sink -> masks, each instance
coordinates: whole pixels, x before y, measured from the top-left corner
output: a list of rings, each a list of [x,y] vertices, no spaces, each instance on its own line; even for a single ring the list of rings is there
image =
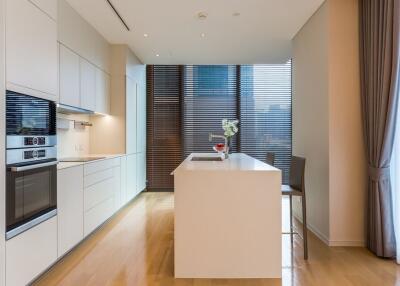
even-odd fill
[[[219,157],[213,156],[215,157],[207,156],[193,156],[191,159],[191,161],[223,161],[223,158],[218,156]]]

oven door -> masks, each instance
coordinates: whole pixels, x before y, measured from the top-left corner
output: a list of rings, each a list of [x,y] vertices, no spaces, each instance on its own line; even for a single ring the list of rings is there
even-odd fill
[[[12,135],[23,136],[49,136],[56,135],[56,103],[54,102],[22,94],[7,90],[6,93],[6,132],[8,136]],[[33,137],[32,140],[36,140]],[[11,146],[7,147],[11,149]]]
[[[8,165],[6,181],[7,186],[6,195],[6,231],[6,239],[9,239],[46,220],[57,214],[57,161],[52,160],[50,161],[43,161],[34,164],[14,165]]]

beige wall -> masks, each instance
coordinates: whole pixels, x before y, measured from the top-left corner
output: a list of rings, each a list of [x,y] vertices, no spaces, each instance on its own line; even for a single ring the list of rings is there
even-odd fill
[[[69,129],[57,129],[57,138],[58,140],[57,145],[58,158],[77,157],[87,155],[92,153],[89,147],[89,130],[91,127],[78,128],[74,128],[74,120],[81,121],[89,121],[89,115],[73,115],[57,114],[57,117],[67,119],[69,122]]]
[[[4,95],[5,87],[5,27],[4,23],[5,9],[5,0],[0,0],[0,113],[1,117],[0,122],[0,138],[3,138],[0,141],[0,150],[2,150],[0,154],[0,221],[0,233],[2,234],[0,238],[0,286],[5,285],[5,241],[4,237],[5,231],[5,150],[5,93]]]
[[[329,124],[328,99],[329,86],[328,81],[328,49],[327,20],[328,10],[325,3],[310,19],[293,39],[293,154],[307,157],[306,170],[307,210],[309,227],[322,239],[327,242],[329,238],[329,135],[328,128]],[[295,203],[295,211],[297,215],[301,214],[299,204]]]
[[[331,246],[356,246],[364,244],[365,177],[365,163],[362,135],[361,111],[359,83],[358,26],[358,0],[327,0],[293,39],[293,87],[294,91],[293,110],[293,148],[294,154],[304,155],[307,159],[306,182],[309,225],[312,230]],[[299,216],[299,203],[295,202],[296,215]]]
[[[364,238],[365,182],[365,157],[362,131],[359,64],[358,12],[358,0],[329,0],[329,33],[330,37],[329,44],[329,101],[330,111],[329,144],[330,208],[330,245],[364,245]]]

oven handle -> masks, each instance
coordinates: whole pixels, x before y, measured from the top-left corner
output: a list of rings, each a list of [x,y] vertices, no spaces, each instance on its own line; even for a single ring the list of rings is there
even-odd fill
[[[59,163],[59,161],[51,161],[53,162],[48,162],[39,164],[35,164],[26,166],[16,167],[11,167],[11,171],[14,172],[18,172],[30,170],[38,168],[51,166],[55,165]]]

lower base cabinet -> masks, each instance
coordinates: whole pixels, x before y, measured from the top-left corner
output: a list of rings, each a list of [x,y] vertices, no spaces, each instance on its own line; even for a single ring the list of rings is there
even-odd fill
[[[83,223],[83,165],[74,167],[58,170],[57,175],[57,197],[58,219],[58,257],[62,256],[80,242],[84,238]]]
[[[21,286],[26,285],[50,266],[57,260],[57,217],[54,217],[38,225],[11,239],[6,242],[6,286]]]
[[[130,154],[126,156],[127,166],[127,181],[126,185],[127,201],[129,201],[134,198],[137,194],[138,193],[137,188],[137,154]]]

